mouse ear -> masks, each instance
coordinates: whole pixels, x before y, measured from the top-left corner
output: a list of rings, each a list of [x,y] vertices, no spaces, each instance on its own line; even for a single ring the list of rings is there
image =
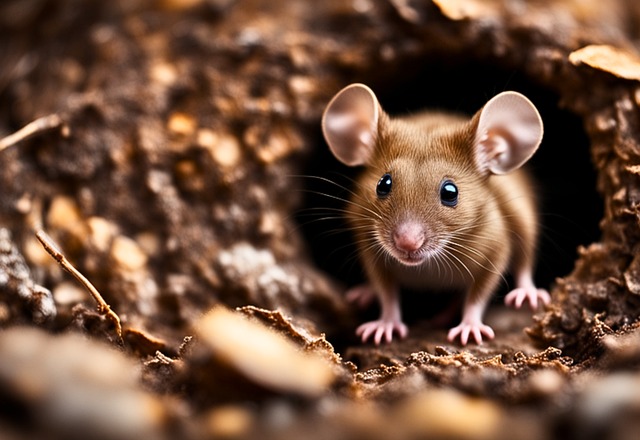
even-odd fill
[[[491,99],[480,111],[474,147],[476,159],[481,169],[490,171],[495,174],[505,174],[522,166],[536,151],[542,139],[543,131],[543,124],[540,116],[535,106],[524,96],[516,92],[503,92]]]
[[[322,120],[322,128],[324,136],[334,156],[346,165],[353,166],[361,165],[368,162],[373,152],[378,134],[378,124],[380,109],[377,98],[370,88],[362,84],[352,84],[338,92],[325,109]]]

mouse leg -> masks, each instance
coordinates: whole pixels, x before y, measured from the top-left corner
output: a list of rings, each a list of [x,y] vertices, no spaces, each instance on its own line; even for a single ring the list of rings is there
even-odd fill
[[[408,333],[406,325],[402,322],[399,295],[399,289],[396,287],[389,289],[385,289],[383,293],[379,295],[381,311],[381,315],[379,319],[374,321],[368,322],[361,325],[357,328],[356,333],[365,342],[372,336],[376,345],[379,345],[384,340],[389,343],[393,340],[393,333],[397,333],[402,338],[406,337]]]
[[[534,283],[531,269],[528,268],[522,269],[516,273],[516,288],[506,295],[505,300],[506,305],[519,309],[525,301],[528,301],[532,310],[536,310],[540,302],[545,305],[550,302],[550,295],[546,290],[537,288]]]
[[[451,343],[459,337],[462,345],[466,345],[471,335],[477,344],[481,345],[483,341],[483,335],[488,339],[493,339],[495,336],[493,329],[482,322],[482,317],[488,301],[488,296],[485,298],[477,298],[470,300],[472,297],[470,294],[465,302],[461,323],[457,326],[449,330],[447,338]]]
[[[349,289],[346,293],[346,298],[348,302],[357,304],[361,308],[365,308],[371,304],[377,297],[374,288],[369,284],[362,284]]]
[[[513,239],[513,249],[512,272],[517,287],[505,296],[505,304],[519,309],[526,300],[533,311],[541,303],[545,305],[550,302],[550,298],[549,294],[546,290],[537,288],[533,280],[533,271],[535,259],[535,245],[537,238],[537,228],[533,221],[536,217],[533,207],[531,205],[520,213],[526,213],[529,209],[529,214],[517,216],[513,217],[515,223],[512,227],[516,233]]]

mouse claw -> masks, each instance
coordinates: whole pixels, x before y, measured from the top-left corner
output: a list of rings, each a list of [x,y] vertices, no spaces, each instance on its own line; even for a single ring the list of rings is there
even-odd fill
[[[365,323],[359,326],[356,331],[356,334],[361,337],[362,342],[365,343],[372,336],[375,344],[380,345],[384,338],[384,342],[391,343],[393,338],[393,332],[397,333],[401,339],[405,338],[408,334],[408,329],[404,323],[400,321],[388,321],[383,319]]]
[[[544,305],[550,304],[551,299],[549,293],[543,289],[539,289],[534,286],[522,287],[512,290],[505,298],[505,304],[513,307],[517,309],[521,308],[526,299],[529,302],[530,308],[535,311],[538,307],[539,301]]]
[[[469,341],[469,337],[472,335],[477,345],[482,345],[483,341],[483,334],[488,339],[494,339],[495,334],[492,328],[480,322],[467,322],[463,321],[457,326],[449,330],[447,338],[449,342],[452,342],[459,337],[460,338],[460,342],[464,347]]]

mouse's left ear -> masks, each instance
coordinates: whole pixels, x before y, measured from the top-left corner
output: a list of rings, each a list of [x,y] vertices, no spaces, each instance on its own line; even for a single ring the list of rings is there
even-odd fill
[[[543,125],[542,120],[535,106],[524,96],[516,92],[503,92],[491,99],[480,111],[476,117],[478,122],[474,145],[475,157],[480,168],[495,174],[506,174],[522,166],[536,151],[542,139],[543,131]]]

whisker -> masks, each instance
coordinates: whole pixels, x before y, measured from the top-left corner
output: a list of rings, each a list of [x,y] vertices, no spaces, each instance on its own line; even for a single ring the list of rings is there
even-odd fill
[[[311,179],[318,180],[322,182],[328,183],[337,187],[351,195],[355,199],[361,199],[360,195],[354,191],[345,186],[340,184],[325,177],[320,176],[308,175],[292,175],[289,177],[306,178]],[[348,199],[334,195],[325,193],[318,191],[306,189],[301,189],[302,193],[303,192],[311,193],[331,198],[347,203],[351,203],[364,209],[368,209],[362,205],[357,203],[353,200]],[[359,186],[358,182],[345,176],[344,177],[351,181]],[[372,214],[377,215],[377,213],[370,211]]]
[[[497,269],[493,261],[480,252],[472,248],[451,241],[447,244],[458,246],[459,250],[456,252],[458,252],[475,263],[477,265],[487,271],[494,274],[499,275],[505,284],[508,282],[502,272]],[[488,267],[477,260],[466,252],[471,252],[487,262],[491,267]]]
[[[327,183],[331,184],[347,192],[353,196],[358,197],[356,193],[345,186],[325,177],[320,176],[308,175],[291,175],[288,177],[301,178],[305,178],[318,180]],[[352,179],[348,179],[352,181]],[[342,176],[345,177],[347,176]]]
[[[360,208],[376,217],[381,220],[383,219],[381,215],[377,212],[363,205],[352,200],[347,199],[337,196],[325,193],[314,191],[308,191],[331,199],[343,202],[349,205]],[[346,211],[350,214],[351,214],[351,211]]]
[[[450,276],[450,282],[454,283],[454,276],[455,272],[454,269],[453,264],[450,260],[450,258],[446,258],[443,256],[442,258],[447,265],[448,267],[448,272]],[[437,254],[438,257],[440,257],[440,254]]]
[[[459,259],[455,254],[445,247],[443,247],[442,250],[444,252],[449,256],[456,260],[459,263],[461,267],[465,269],[475,283],[475,278],[473,274],[464,262]],[[459,266],[458,268],[462,276],[462,272]]]

